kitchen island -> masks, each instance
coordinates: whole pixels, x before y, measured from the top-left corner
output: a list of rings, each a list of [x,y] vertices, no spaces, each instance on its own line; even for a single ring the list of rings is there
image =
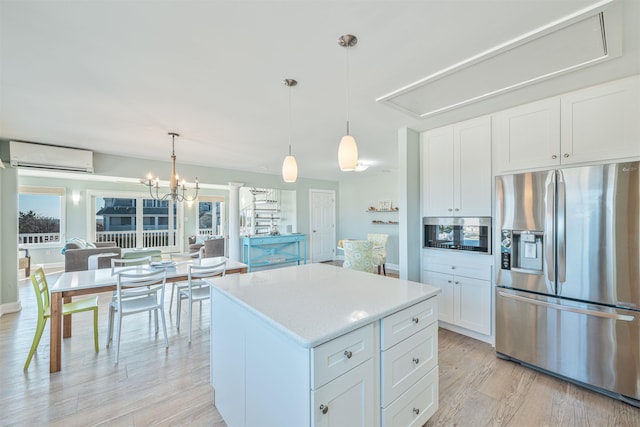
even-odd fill
[[[441,289],[428,285],[345,269],[325,264],[309,264],[212,279],[211,380],[215,390],[215,404],[228,426],[321,426],[423,425],[438,408],[437,324],[437,295]]]

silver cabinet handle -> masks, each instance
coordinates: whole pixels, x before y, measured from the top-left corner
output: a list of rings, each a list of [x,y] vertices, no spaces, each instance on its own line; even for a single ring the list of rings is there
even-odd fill
[[[455,284],[459,284],[460,282],[459,281],[455,281]]]
[[[413,412],[417,415],[419,414],[420,410],[417,408],[413,408]]]
[[[451,266],[451,269],[454,270],[457,268],[455,266]]]
[[[419,358],[413,358],[412,361],[413,359],[413,363],[417,365],[418,363],[419,365],[420,360],[419,362]]]
[[[452,280],[449,280],[446,282],[451,283],[452,283]]]
[[[552,159],[557,159],[557,155],[553,154],[555,155],[552,155]]]
[[[458,208],[453,209],[457,212],[461,209]]]
[[[345,355],[347,359],[350,359],[352,356],[352,352],[348,350],[345,350],[344,353],[344,357]]]
[[[418,324],[419,322],[419,318],[417,317],[413,317],[412,320],[413,323]]]
[[[453,209],[452,208],[448,208],[448,210],[450,213]]]
[[[568,158],[570,155],[567,153],[565,153],[564,156],[566,158]]]
[[[327,414],[329,408],[327,408],[329,407],[323,404],[321,404],[319,408],[322,413],[323,414]]]

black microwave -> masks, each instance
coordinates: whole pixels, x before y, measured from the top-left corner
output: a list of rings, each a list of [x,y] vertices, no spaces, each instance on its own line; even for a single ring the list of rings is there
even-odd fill
[[[462,251],[478,252],[484,254],[491,254],[491,217],[423,217],[423,224],[424,248],[435,248]]]

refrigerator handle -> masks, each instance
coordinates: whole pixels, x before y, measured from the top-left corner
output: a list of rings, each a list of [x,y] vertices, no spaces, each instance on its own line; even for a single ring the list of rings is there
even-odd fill
[[[545,199],[545,213],[543,239],[544,239],[544,270],[546,271],[547,281],[547,286],[552,288],[555,286],[556,274],[556,266],[554,256],[555,216],[555,183],[556,179],[555,172],[552,172],[546,182]]]
[[[566,187],[563,175],[561,169],[557,173],[558,178],[557,189],[557,221],[556,226],[557,240],[557,259],[558,263],[557,272],[557,279],[559,285],[566,281]]]

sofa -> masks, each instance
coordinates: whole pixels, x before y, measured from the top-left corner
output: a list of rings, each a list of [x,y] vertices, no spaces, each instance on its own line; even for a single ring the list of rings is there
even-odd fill
[[[208,258],[221,256],[225,256],[225,240],[222,236],[221,238],[217,238],[205,240],[203,245],[200,249],[200,258]]]
[[[88,261],[90,256],[105,253],[113,253],[117,255],[109,257],[100,257],[98,260],[98,268],[111,268],[111,258],[121,258],[121,248],[117,246],[115,242],[94,242],[95,248],[81,248],[76,244],[67,242],[64,254],[65,260],[65,271],[77,271],[88,270]]]

